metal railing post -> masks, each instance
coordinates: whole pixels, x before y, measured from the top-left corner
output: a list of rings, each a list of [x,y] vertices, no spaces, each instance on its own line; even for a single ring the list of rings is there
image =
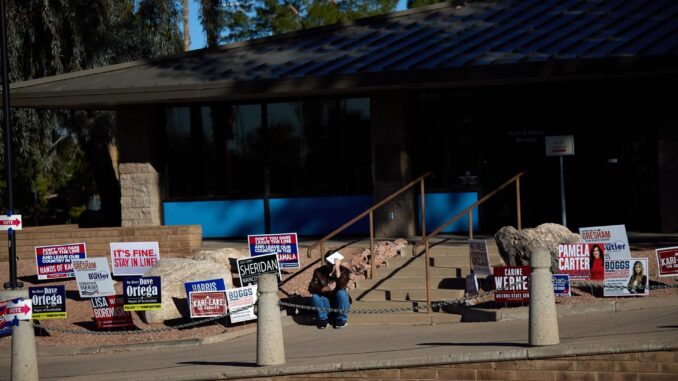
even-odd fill
[[[426,240],[425,253],[425,267],[426,287],[427,303],[428,307],[427,310],[429,315],[432,314],[431,302],[430,289],[430,278],[429,259],[428,244],[428,240]],[[425,196],[425,188],[424,179],[422,178],[420,185],[421,203],[422,219],[421,223],[422,231],[422,237],[426,237],[426,219]]]
[[[522,229],[521,212],[521,207],[520,186],[520,178],[519,176],[516,180],[516,196],[517,216],[517,229],[520,230]]]
[[[471,208],[468,212],[468,223],[469,239],[473,239],[473,212]]]
[[[370,261],[371,269],[369,279],[372,279],[374,275],[375,269],[375,260],[376,254],[374,250],[374,226],[373,211],[370,211],[369,215],[370,233]]]

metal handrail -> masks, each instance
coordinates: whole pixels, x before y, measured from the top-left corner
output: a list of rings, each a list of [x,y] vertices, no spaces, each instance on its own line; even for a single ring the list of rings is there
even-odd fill
[[[425,235],[425,214],[424,191],[424,179],[432,174],[432,172],[428,172],[402,187],[379,202],[342,225],[316,242],[307,249],[307,257],[310,258],[312,250],[319,246],[321,255],[324,253],[324,243],[346,229],[369,214],[370,238],[370,260],[371,266],[370,279],[372,278],[375,270],[375,264],[374,260],[375,256],[374,247],[374,220],[373,215],[374,211],[392,200],[419,183],[421,188],[422,218],[422,229]]]
[[[522,229],[520,192],[520,177],[526,173],[523,171],[514,176],[492,191],[484,196],[480,199],[460,212],[445,223],[427,235],[424,229],[422,232],[422,240],[413,247],[413,253],[416,253],[416,248],[423,243],[425,248],[426,289],[427,293],[427,304],[431,306],[430,285],[429,258],[429,241],[452,223],[458,220],[466,214],[469,218],[468,224],[469,228],[469,239],[473,239],[473,210],[480,205],[514,182],[516,183],[517,226],[518,230]]]

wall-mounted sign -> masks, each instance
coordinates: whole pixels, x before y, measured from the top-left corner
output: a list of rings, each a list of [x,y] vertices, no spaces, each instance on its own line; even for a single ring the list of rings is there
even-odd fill
[[[565,135],[561,136],[546,136],[545,139],[546,152],[546,156],[570,156],[575,154],[574,145],[574,140],[573,135]]]

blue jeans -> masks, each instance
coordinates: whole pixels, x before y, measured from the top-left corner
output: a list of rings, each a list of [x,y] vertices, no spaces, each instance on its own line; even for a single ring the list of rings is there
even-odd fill
[[[346,311],[350,309],[349,293],[344,289],[340,289],[335,292],[335,300],[331,301],[325,295],[313,294],[311,296],[312,306],[319,308],[337,308]],[[346,312],[337,312],[336,324],[344,324],[348,319]],[[328,311],[324,310],[320,310],[318,313],[318,320],[328,320]]]

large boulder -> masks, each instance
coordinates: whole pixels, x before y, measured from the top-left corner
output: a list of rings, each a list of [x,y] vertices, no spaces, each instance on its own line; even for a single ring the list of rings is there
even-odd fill
[[[507,265],[518,266],[530,266],[530,258],[529,254],[532,247],[543,247],[549,250],[551,257],[551,269],[552,273],[557,273],[558,245],[562,243],[576,243],[581,242],[580,235],[572,232],[564,226],[552,223],[546,223],[533,228],[529,228],[518,230],[511,226],[502,227],[495,235],[495,240],[497,244],[500,255]]]
[[[205,249],[197,251],[192,258],[193,260],[200,261],[207,261],[224,266],[227,269],[232,272],[237,272],[236,261],[237,259],[248,258],[250,255],[247,249],[240,250],[233,248],[218,248],[214,249]]]
[[[228,289],[234,287],[230,269],[225,266],[215,266],[215,262],[209,260],[199,261],[183,258],[161,258],[152,268],[146,272],[144,276],[161,276],[162,309],[155,311],[146,311],[143,315],[145,321],[149,324],[157,324],[167,320],[190,317],[184,283],[188,282],[219,278],[223,278]]]

